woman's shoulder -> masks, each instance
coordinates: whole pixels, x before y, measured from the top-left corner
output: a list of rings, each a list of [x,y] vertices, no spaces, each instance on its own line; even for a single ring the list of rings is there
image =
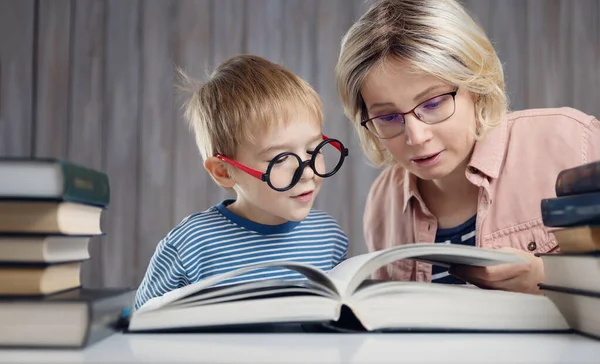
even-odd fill
[[[396,187],[393,189],[401,191],[404,184],[404,179],[407,178],[407,174],[404,168],[397,164],[393,164],[395,165],[386,166],[375,179],[371,185],[369,195],[375,195],[379,194],[383,191],[387,191],[389,187]]]
[[[571,107],[560,107],[558,108],[539,108],[514,111],[507,115],[507,119],[510,127],[514,128],[516,127],[532,125],[538,128],[551,128],[551,129],[563,127],[589,127],[596,118],[595,116],[589,115],[582,111]]]
[[[600,151],[597,145],[600,134],[600,123],[596,117],[574,108],[566,107],[559,108],[531,109],[513,112],[507,115],[507,121],[509,144],[515,150],[521,148],[529,151],[537,146],[540,152],[547,153],[547,157],[553,157],[559,154],[557,158],[561,160],[567,158],[576,157],[573,162],[578,164],[585,163],[587,158],[598,159]]]
[[[377,214],[383,207],[384,210],[392,208],[394,206],[403,206],[406,192],[410,183],[404,179],[410,178],[405,169],[399,165],[396,164],[385,167],[374,180],[369,189],[365,206],[365,214],[368,215],[371,213]]]
[[[554,182],[559,172],[600,158],[600,124],[595,116],[589,115],[580,110],[567,107],[557,108],[531,109],[514,112],[507,115],[507,123],[508,131],[505,135],[504,154],[502,165],[503,170],[514,170],[522,173],[503,173],[503,180],[514,186],[531,192],[531,196],[539,196],[535,193],[540,193],[547,197],[554,193]],[[527,171],[532,178],[523,178],[523,171]]]

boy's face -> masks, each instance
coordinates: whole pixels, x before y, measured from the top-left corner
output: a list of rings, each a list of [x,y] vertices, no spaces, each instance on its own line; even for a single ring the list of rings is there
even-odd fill
[[[306,166],[298,183],[287,191],[281,192],[274,190],[266,183],[236,168],[232,168],[232,176],[236,184],[234,188],[237,194],[237,200],[228,207],[238,215],[255,222],[267,225],[276,225],[291,221],[299,221],[305,218],[311,209],[322,183],[322,178],[316,175],[310,167]],[[311,153],[322,140],[322,132],[320,123],[311,113],[299,111],[287,126],[274,127],[269,133],[261,134],[252,142],[247,142],[238,146],[235,160],[246,166],[265,173],[270,162],[274,157],[283,152],[292,152],[296,154],[304,161],[311,159]]]

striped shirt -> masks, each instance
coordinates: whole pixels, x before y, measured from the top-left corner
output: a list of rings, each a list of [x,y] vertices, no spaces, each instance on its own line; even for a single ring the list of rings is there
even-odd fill
[[[234,201],[226,200],[202,212],[192,214],[183,220],[160,241],[151,259],[143,280],[136,293],[135,309],[139,308],[149,299],[209,277],[253,264],[275,261],[292,261],[310,264],[328,272],[347,257],[348,238],[333,217],[322,211],[312,210],[303,221],[290,221],[280,225],[272,226],[259,224],[242,218],[225,207]],[[304,279],[298,272],[280,268],[270,268],[253,271],[218,283],[222,285],[269,279]]]
[[[458,244],[475,246],[476,215],[465,222],[458,226],[452,228],[440,229],[436,232],[435,244]],[[466,282],[453,276],[448,273],[447,268],[434,265],[432,267],[432,273],[431,280],[433,283],[456,284],[466,284]]]

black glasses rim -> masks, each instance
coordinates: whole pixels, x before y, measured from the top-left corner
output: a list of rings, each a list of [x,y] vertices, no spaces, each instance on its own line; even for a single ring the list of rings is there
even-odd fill
[[[440,94],[432,97],[418,104],[412,109],[408,112],[404,113],[391,113],[378,115],[368,119],[361,121],[360,125],[366,129],[371,133],[380,139],[390,139],[395,137],[404,133],[404,131],[389,137],[380,137],[377,133],[372,130],[368,128],[367,123],[371,122],[371,125],[374,119],[386,116],[393,115],[402,115],[403,117],[410,114],[415,114],[418,119],[422,122],[428,125],[434,125],[443,122],[447,120],[455,114],[456,108],[456,99],[455,99],[459,89],[457,86],[453,91],[445,93]],[[451,95],[454,103],[453,108],[453,112],[447,117],[439,121],[433,122],[428,122],[423,120],[414,112],[418,107],[431,100],[445,95]]]
[[[339,147],[340,158],[338,162],[331,172],[323,174],[318,173],[314,164],[314,160],[319,153],[314,153],[311,159],[310,166],[313,171],[317,175],[322,178],[327,178],[332,176],[339,171],[345,159],[348,154],[348,149],[344,146],[342,142],[336,139],[330,138],[322,142],[315,148],[315,152],[319,151],[325,146],[334,142],[339,144],[340,148]]]
[[[316,175],[322,178],[327,178],[332,176],[338,172],[348,154],[348,150],[341,141],[333,138],[329,138],[322,141],[315,148],[315,152],[320,150],[326,145],[335,142],[339,144],[340,159],[334,168],[333,171],[325,174],[321,174],[316,171],[315,163],[315,159],[318,153],[313,154],[310,159],[304,161],[296,154],[292,152],[282,152],[275,156],[270,162],[265,172],[262,176],[262,180],[264,181],[273,189],[280,192],[284,192],[292,188],[300,181],[302,174],[307,165],[311,168]],[[290,185],[280,188],[274,186],[271,181],[270,174],[276,160],[277,160],[284,156],[288,156],[290,155],[295,157],[299,165],[292,179]]]

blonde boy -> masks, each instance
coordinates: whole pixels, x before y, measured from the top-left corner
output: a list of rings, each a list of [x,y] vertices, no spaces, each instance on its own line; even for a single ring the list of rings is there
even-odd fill
[[[236,192],[236,200],[225,200],[205,211],[190,215],[181,222],[160,241],[136,295],[135,309],[139,308],[149,299],[216,274],[222,273],[254,263],[282,260],[301,261],[328,271],[344,259],[347,253],[347,237],[334,219],[326,213],[312,209],[313,202],[319,192],[323,178],[334,175],[341,166],[348,151],[340,142],[322,135],[322,103],[310,85],[288,70],[257,56],[241,55],[228,59],[217,68],[207,82],[196,89],[187,104],[185,115],[194,130],[196,141],[206,169],[217,184]],[[228,284],[267,279],[301,279],[300,274],[282,269],[256,270],[222,283]]]

